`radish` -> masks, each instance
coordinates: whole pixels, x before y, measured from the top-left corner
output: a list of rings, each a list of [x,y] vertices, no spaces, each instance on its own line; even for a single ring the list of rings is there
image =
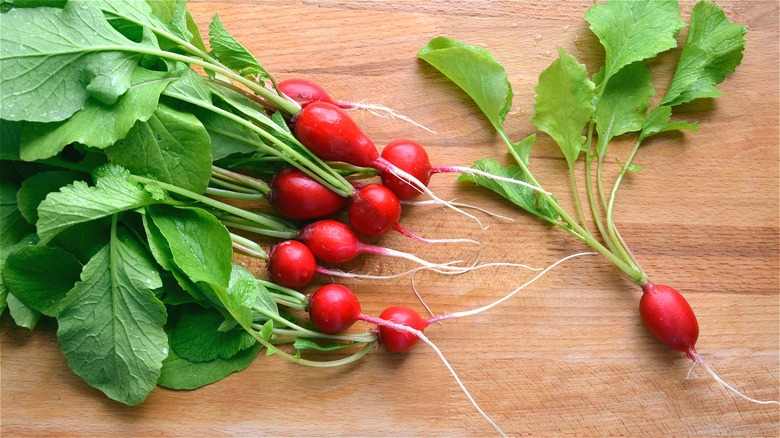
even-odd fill
[[[409,350],[414,347],[418,341],[419,337],[407,331],[402,331],[388,325],[382,325],[379,327],[380,335],[380,339],[385,348],[393,352],[404,352]],[[430,323],[422,318],[417,312],[410,308],[403,306],[393,306],[386,309],[380,314],[379,318],[388,321],[418,330],[423,331]]]
[[[350,199],[337,194],[302,171],[296,168],[286,168],[274,175],[270,182],[270,191],[268,199],[271,204],[278,213],[287,218],[297,220],[305,220],[319,218],[333,214],[345,207]]]
[[[329,284],[319,288],[309,299],[308,311],[312,322],[320,331],[331,334],[338,333],[347,329],[353,325],[363,314],[358,300],[353,292],[345,286],[338,284]]]
[[[401,205],[396,195],[388,188],[380,184],[369,184],[360,188],[354,195],[348,209],[350,222],[357,231],[365,235],[374,237],[383,235],[396,228],[402,228],[399,222],[401,215]]]
[[[451,264],[439,264],[429,262],[411,254],[387,248],[369,244],[362,241],[356,232],[344,223],[330,219],[323,219],[304,226],[299,233],[299,238],[312,252],[317,259],[329,263],[345,263],[364,253],[403,258],[417,263],[427,268],[451,272],[466,272],[468,268],[452,266]]]
[[[313,254],[303,243],[293,240],[285,240],[273,246],[268,254],[267,265],[270,280],[280,285],[292,288],[299,288],[304,286],[310,282],[317,270],[316,260]]]
[[[313,153],[324,160],[333,161],[341,161],[358,166],[376,169],[380,175],[389,174],[403,180],[416,190],[429,196],[439,203],[476,220],[481,225],[478,219],[449,202],[442,200],[429,190],[425,184],[402,168],[398,163],[393,163],[380,156],[375,145],[360,129],[347,113],[337,106],[326,102],[312,102],[304,107],[297,115],[294,122],[294,132],[299,141]],[[532,188],[534,190],[541,190],[536,186],[514,179],[495,176],[502,180]]]
[[[408,117],[398,113],[390,108],[381,105],[373,104],[339,101],[332,99],[325,89],[314,82],[303,79],[295,78],[282,81],[278,84],[279,88],[283,93],[303,107],[313,102],[326,102],[337,106],[345,110],[352,109],[361,109],[366,110],[375,115],[380,116],[388,116],[391,118],[398,118],[415,125],[432,133],[436,133]]]
[[[428,154],[420,144],[408,139],[399,139],[389,143],[382,149],[381,157],[414,177],[424,184],[428,184],[432,175],[438,173],[456,173],[482,176],[497,181],[507,182],[513,184],[526,185],[517,179],[508,178],[493,174],[477,169],[465,166],[435,166],[431,165]],[[404,201],[413,199],[422,193],[404,178],[400,178],[392,173],[381,173],[380,175],[383,185],[387,186],[397,195],[399,199]]]

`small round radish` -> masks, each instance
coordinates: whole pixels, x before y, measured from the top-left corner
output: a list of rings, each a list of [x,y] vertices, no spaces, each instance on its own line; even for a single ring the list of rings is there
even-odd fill
[[[316,260],[313,254],[309,248],[301,242],[293,240],[286,240],[273,246],[269,252],[268,257],[267,267],[269,274],[270,280],[280,285],[292,288],[299,288],[309,283],[317,270]]]
[[[454,273],[467,272],[470,268],[457,266],[451,264],[440,264],[429,262],[411,254],[387,248],[369,244],[363,242],[355,231],[344,223],[330,219],[324,219],[305,225],[300,231],[298,237],[312,252],[318,260],[330,263],[343,263],[351,260],[357,256],[364,253],[407,259],[427,268]]]
[[[395,194],[388,188],[380,184],[367,184],[357,191],[353,197],[348,209],[350,222],[357,231],[365,235],[374,237],[383,235],[391,231],[398,225],[401,215],[401,205]]]
[[[697,320],[691,307],[678,291],[668,286],[654,284],[648,281],[642,286],[643,294],[640,300],[640,314],[645,325],[656,338],[665,345],[675,350],[682,352],[695,361],[695,346],[699,333],[699,328]]]
[[[315,219],[335,213],[345,207],[349,199],[341,196],[329,189],[300,170],[295,168],[286,168],[275,175],[270,182],[270,189],[269,202],[279,214],[289,219],[302,220]]]
[[[389,143],[382,149],[381,156],[418,179],[423,184],[428,185],[432,174],[434,173],[427,153],[423,147],[417,143],[409,140],[396,140]],[[380,175],[383,184],[389,188],[402,200],[408,200],[419,196],[421,192],[407,182],[391,174],[384,173]]]
[[[311,297],[309,301],[308,310],[311,321],[321,332],[332,334],[338,333],[347,329],[353,325],[362,315],[361,307],[354,293],[348,288],[342,285],[336,284],[329,284],[319,288]]]
[[[379,325],[380,337],[383,344],[389,351],[396,352],[404,352],[409,350],[418,342],[419,338],[413,334],[405,331],[401,331],[386,325]],[[413,328],[422,332],[427,327],[428,322],[420,317],[418,313],[412,309],[402,306],[393,306],[384,310],[380,315],[380,319]]]

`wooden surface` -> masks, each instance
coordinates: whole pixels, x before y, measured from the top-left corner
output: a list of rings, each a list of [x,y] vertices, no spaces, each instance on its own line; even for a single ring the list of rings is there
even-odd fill
[[[720,1],[731,20],[749,25],[747,51],[738,72],[721,85],[726,94],[715,101],[685,106],[679,117],[701,123],[701,131],[660,137],[646,144],[636,161],[645,168],[624,182],[616,213],[621,230],[654,282],[673,285],[685,294],[698,316],[701,329],[698,350],[722,377],[754,398],[777,400],[780,372],[778,244],[778,82],[778,1]],[[601,257],[581,257],[559,267],[509,301],[481,315],[429,327],[427,334],[441,349],[480,405],[508,435],[589,436],[729,435],[776,436],[780,433],[778,406],[758,406],[733,397],[681,355],[659,345],[643,327],[636,311],[640,292]],[[338,99],[384,103],[437,131],[435,135],[401,122],[353,112],[357,121],[379,146],[399,137],[412,138],[426,145],[435,164],[467,164],[486,155],[508,163],[504,147],[473,105],[415,55],[432,36],[445,35],[487,48],[506,66],[516,97],[507,123],[511,137],[518,140],[532,132],[533,84],[561,45],[593,70],[602,58],[583,18],[590,2],[504,1],[404,1],[395,2],[323,1],[192,1],[188,6],[203,32],[214,13],[278,78],[305,77],[321,83]],[[6,313],[2,318],[1,436],[490,436],[496,433],[471,405],[433,351],[422,344],[404,356],[377,350],[355,365],[337,369],[310,369],[273,357],[260,357],[247,369],[211,386],[190,392],[155,389],[141,406],[127,407],[111,401],[73,375],[60,351],[53,322],[45,323],[33,332],[15,327]],[[443,198],[455,198],[516,218],[512,223],[480,216],[491,227],[484,232],[471,220],[436,207],[408,207],[402,223],[426,237],[466,237],[482,241],[482,261],[509,261],[542,267],[585,248],[564,232],[544,226],[496,198],[445,175],[434,176],[431,188]],[[519,269],[493,268],[458,276],[418,275],[415,282],[428,305],[437,313],[470,309],[499,298],[534,274]],[[390,304],[404,304],[423,311],[406,277],[378,282],[350,281],[367,313],[377,314]],[[531,164],[540,181],[569,205],[565,163],[547,136],[540,136]],[[380,243],[438,261],[474,257],[474,246],[417,244],[392,234]],[[358,272],[388,273],[405,269],[406,263],[363,255],[348,267]],[[673,51],[654,62],[658,90],[664,90],[679,51]],[[615,157],[625,157],[627,143],[613,147]],[[247,262],[260,273],[262,264]],[[686,17],[692,3],[682,4]]]

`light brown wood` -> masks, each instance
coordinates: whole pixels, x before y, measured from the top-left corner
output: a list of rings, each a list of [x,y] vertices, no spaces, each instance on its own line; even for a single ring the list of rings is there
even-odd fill
[[[645,144],[636,161],[645,168],[625,181],[615,214],[621,230],[652,279],[682,290],[697,314],[702,332],[696,348],[724,379],[754,398],[778,400],[780,369],[780,297],[778,217],[779,82],[777,1],[719,1],[731,20],[749,25],[748,45],[739,71],[722,83],[723,97],[683,108],[680,118],[701,123],[701,131],[664,136]],[[640,291],[600,256],[570,260],[503,304],[481,315],[429,327],[426,333],[438,345],[482,408],[510,435],[589,436],[729,435],[774,436],[780,434],[780,413],[777,407],[753,405],[731,395],[684,357],[658,344],[641,324],[637,310]],[[509,163],[504,147],[472,103],[415,56],[431,37],[445,35],[489,49],[506,67],[516,95],[508,124],[510,136],[517,141],[532,132],[533,87],[540,72],[552,62],[560,46],[594,69],[603,57],[583,18],[590,2],[506,1],[322,1],[191,1],[188,7],[204,34],[214,13],[278,78],[303,77],[319,82],[339,99],[383,103],[436,131],[435,135],[398,120],[387,120],[362,112],[352,114],[379,146],[399,137],[412,138],[427,146],[434,164],[466,164],[487,156]],[[260,357],[247,369],[211,386],[187,393],[156,388],[141,406],[129,407],[115,403],[73,375],[60,351],[53,322],[31,332],[15,327],[6,312],[2,319],[1,435],[8,436],[488,436],[496,433],[471,405],[433,351],[423,345],[403,356],[378,349],[355,365],[337,369],[308,369],[275,357]],[[434,176],[430,187],[444,199],[455,198],[515,218],[511,223],[477,214],[490,228],[483,232],[474,221],[437,207],[408,207],[403,220],[408,229],[426,237],[468,237],[482,242],[482,262],[505,261],[544,267],[564,256],[586,249],[578,241],[509,207],[497,197],[443,175]],[[492,268],[458,276],[417,275],[415,284],[428,305],[438,313],[475,308],[507,293],[534,274],[520,269]],[[377,314],[390,304],[404,304],[423,311],[406,277],[382,282],[350,281],[367,313]],[[542,183],[570,206],[565,164],[548,137],[540,136],[531,164]],[[474,257],[476,247],[465,245],[423,245],[392,234],[380,243],[439,261]],[[394,272],[410,265],[364,255],[348,267],[359,272]],[[679,51],[672,51],[652,63],[661,95]],[[630,144],[620,142],[611,152],[622,160]],[[263,265],[241,260],[261,274]],[[684,1],[686,17],[693,2]]]

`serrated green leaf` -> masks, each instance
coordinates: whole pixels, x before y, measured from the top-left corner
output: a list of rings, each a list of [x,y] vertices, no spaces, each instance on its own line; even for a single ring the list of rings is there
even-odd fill
[[[256,75],[262,78],[268,78],[268,73],[251,53],[229,33],[222,23],[217,14],[215,14],[209,27],[209,42],[212,49],[211,54],[224,65],[240,73],[245,76],[251,76]]]
[[[139,184],[134,181],[127,170],[117,166],[109,165],[96,170],[98,177],[94,186],[89,186],[85,181],[77,181],[62,188],[57,192],[50,193],[39,205],[38,212],[37,231],[42,243],[46,243],[62,231],[76,224],[87,222],[110,216],[114,214],[154,204],[159,202],[151,197]]]
[[[540,74],[539,80],[535,88],[536,93],[535,114],[531,119],[532,123],[540,130],[551,136],[559,146],[570,166],[577,160],[584,147],[584,140],[583,131],[595,109],[593,105],[594,93],[594,83],[588,79],[586,68],[562,48],[558,48],[559,58]]]
[[[130,238],[115,234],[109,243],[84,266],[80,281],[68,294],[65,305],[58,318],[58,336],[64,354],[72,370],[89,384],[104,392],[110,398],[129,405],[135,405],[143,401],[156,384],[163,361],[168,353],[168,340],[163,328],[167,318],[166,310],[152,290],[162,285],[159,275],[140,244]]]
[[[20,212],[30,224],[36,223],[38,219],[38,206],[46,197],[49,193],[58,191],[61,188],[78,180],[82,180],[87,176],[82,173],[73,171],[43,171],[30,176],[23,181],[22,185],[17,194],[17,200]]]
[[[114,105],[105,105],[93,99],[86,99],[83,108],[67,120],[50,123],[26,123],[22,131],[21,158],[27,161],[42,160],[56,155],[67,145],[75,142],[96,148],[105,148],[124,138],[137,121],[147,121],[155,111],[159,97],[166,85],[182,72],[159,72],[138,68],[134,72],[130,88]]]
[[[596,128],[599,138],[596,149],[599,156],[604,157],[607,152],[607,144],[616,136],[629,132],[639,131],[642,127],[646,113],[650,105],[650,99],[655,93],[651,74],[644,61],[637,61],[620,70],[607,85],[602,95],[599,99],[593,116],[596,122]]]
[[[663,100],[662,105],[671,106],[679,105],[700,98],[711,98],[722,94],[716,85],[723,81],[727,75],[733,73],[741,62],[746,41],[747,27],[730,23],[720,6],[701,0],[693,9],[691,16],[691,23],[683,50],[676,71],[669,89]]]
[[[660,133],[681,130],[687,130],[698,131],[698,123],[690,123],[682,121],[676,122],[670,122],[672,112],[672,108],[668,106],[659,106],[652,109],[648,114],[643,124],[639,139],[643,140],[649,137]]]
[[[211,164],[210,139],[206,130],[197,118],[190,113],[177,110],[160,103],[149,119],[135,124],[123,140],[105,150],[111,162],[121,165],[134,174],[149,176],[159,181],[168,183],[199,194],[206,190],[211,173]]]
[[[114,30],[105,19],[102,12],[88,1],[71,0],[62,8],[15,8],[3,14],[3,31],[0,35],[0,98],[3,102],[0,112],[0,118],[8,120],[23,120],[39,122],[54,122],[64,120],[82,108],[89,96],[110,106],[130,87],[132,74],[140,58],[137,54],[123,49],[140,47]],[[89,29],[88,35],[82,30]]]
[[[261,344],[242,351],[228,359],[216,359],[209,362],[197,363],[181,358],[172,350],[164,362],[158,382],[158,386],[178,390],[191,390],[214,383],[233,373],[247,368],[255,359],[262,348]]]
[[[593,7],[586,12],[585,18],[594,34],[598,37],[605,50],[605,69],[602,82],[598,86],[606,83],[623,68],[635,62],[654,57],[657,54],[675,47],[677,43],[675,37],[685,25],[681,17],[679,6],[676,0],[614,0],[603,3],[595,3]]]
[[[513,93],[504,68],[486,49],[476,46],[468,45],[446,37],[438,37],[433,39],[418,52],[418,57],[431,65],[442,73],[469,95],[483,112],[491,123],[498,129],[503,122],[512,104]]]
[[[482,176],[463,173],[458,177],[458,181],[468,181],[473,182],[498,194],[522,209],[534,215],[550,222],[558,222],[558,214],[546,200],[537,191],[521,185],[500,181]],[[475,162],[471,167],[499,176],[529,182],[527,176],[521,168],[515,165],[504,167],[493,159],[485,158]]]
[[[27,306],[47,316],[56,317],[59,313],[62,301],[68,292],[78,280],[83,266],[74,255],[60,248],[53,248],[40,245],[22,247],[8,256],[2,271],[4,284],[12,294]]]

